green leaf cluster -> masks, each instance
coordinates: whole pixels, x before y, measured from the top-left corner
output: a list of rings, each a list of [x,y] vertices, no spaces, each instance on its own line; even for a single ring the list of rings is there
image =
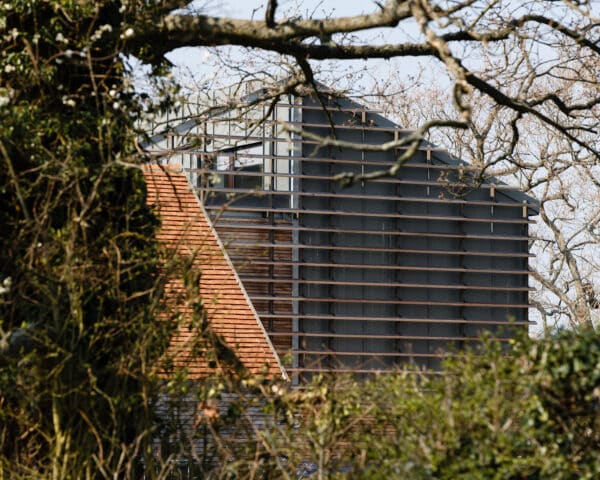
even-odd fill
[[[237,392],[239,415],[233,420],[225,415],[211,426],[212,442],[202,441],[204,446],[220,446],[212,451],[219,461],[206,464],[204,472],[220,473],[235,478],[366,478],[371,479],[409,478],[414,479],[595,479],[600,472],[600,335],[590,330],[560,332],[542,339],[519,338],[508,349],[488,338],[477,351],[455,353],[446,360],[442,371],[417,373],[405,371],[362,379],[341,375],[314,378],[310,384],[300,389],[258,382],[249,391]],[[242,426],[253,418],[253,426],[245,436]],[[241,438],[247,438],[244,451],[240,446]],[[256,414],[256,408],[262,408],[262,417]]]

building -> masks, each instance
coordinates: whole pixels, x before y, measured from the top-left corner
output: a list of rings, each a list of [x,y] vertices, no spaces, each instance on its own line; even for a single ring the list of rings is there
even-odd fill
[[[332,178],[346,174],[367,174],[390,167],[401,150],[363,151],[326,145],[296,130],[347,142],[380,145],[404,138],[411,132],[350,99],[326,94],[326,111],[316,95],[287,96],[274,102],[260,102],[261,90],[248,95],[234,108],[214,107],[205,114],[173,118],[167,128],[151,137],[147,145],[165,163],[180,164],[204,208],[273,346],[281,357],[289,353],[286,368],[294,379],[308,378],[315,373],[334,370],[361,373],[390,370],[409,365],[436,369],[445,352],[476,344],[484,331],[503,342],[528,325],[528,257],[528,227],[538,210],[535,200],[494,178],[478,178],[479,171],[434,145],[424,143],[395,176],[344,185]],[[281,130],[282,121],[296,128],[293,132]]]

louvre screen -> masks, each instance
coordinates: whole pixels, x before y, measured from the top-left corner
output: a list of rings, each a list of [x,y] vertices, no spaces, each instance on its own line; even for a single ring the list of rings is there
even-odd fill
[[[390,167],[402,151],[367,152],[335,147],[322,147],[317,141],[281,130],[282,121],[308,132],[349,142],[379,145],[401,138],[408,133],[377,113],[345,99],[331,100],[327,115],[315,99],[290,97],[271,110],[261,107],[246,117],[227,112],[207,119],[199,133],[204,147],[186,167],[266,329],[280,354],[292,353],[288,370],[299,379],[330,370],[366,373],[408,366],[438,368],[441,356],[476,343],[484,330],[503,342],[528,325],[528,226],[536,207],[531,199],[490,177],[481,182],[475,170],[432,145],[426,143],[394,176],[344,185],[333,179],[337,174],[366,174]]]

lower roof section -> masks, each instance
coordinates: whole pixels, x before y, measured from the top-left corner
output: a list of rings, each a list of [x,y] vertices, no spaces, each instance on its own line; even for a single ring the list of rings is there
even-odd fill
[[[188,180],[179,166],[145,165],[143,169],[147,184],[147,200],[159,216],[161,223],[157,238],[174,257],[189,263],[194,274],[187,276],[187,282],[181,269],[167,267],[169,278],[166,285],[166,301],[171,313],[184,319],[171,340],[171,353],[176,366],[187,368],[191,379],[203,378],[217,371],[241,369],[253,373],[264,373],[274,377],[286,375],[277,355],[224,248],[207,219],[206,213],[188,184]],[[196,313],[199,318],[197,326],[191,321]],[[201,302],[201,312],[196,311]]]

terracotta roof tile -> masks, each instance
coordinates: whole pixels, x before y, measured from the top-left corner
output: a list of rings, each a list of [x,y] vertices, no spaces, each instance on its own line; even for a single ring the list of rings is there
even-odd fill
[[[192,259],[193,265],[200,274],[199,291],[210,330],[216,335],[211,341],[225,343],[227,348],[235,351],[238,360],[252,373],[258,373],[266,370],[272,376],[286,376],[275,351],[226,252],[197,197],[190,188],[187,179],[179,167],[170,166],[146,165],[143,169],[147,182],[148,204],[155,208],[161,220],[161,227],[157,236],[160,242],[176,253]],[[229,367],[218,355],[209,360],[206,350],[195,355],[192,345],[198,336],[197,331],[181,325],[171,340],[171,351],[178,365],[188,367],[190,378],[203,378],[216,369],[225,369]],[[187,290],[180,275],[173,274],[166,284],[167,301],[175,312],[191,319],[194,311],[193,300],[186,301]],[[218,350],[218,345],[210,349]]]

